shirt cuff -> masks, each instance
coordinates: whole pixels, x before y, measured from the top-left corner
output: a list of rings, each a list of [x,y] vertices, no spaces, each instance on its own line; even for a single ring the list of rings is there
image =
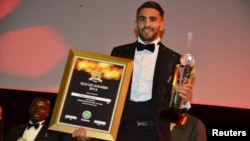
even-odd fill
[[[191,107],[191,105],[189,101],[187,102],[182,105],[181,104],[181,109],[184,109],[188,111]]]

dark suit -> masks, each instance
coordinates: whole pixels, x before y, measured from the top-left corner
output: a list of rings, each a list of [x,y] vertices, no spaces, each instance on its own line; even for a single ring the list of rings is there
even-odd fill
[[[72,139],[70,134],[62,133],[50,130],[48,130],[48,126],[45,124],[41,129],[34,141],[71,141],[71,139]],[[6,136],[5,141],[17,141],[18,138],[22,137],[23,134],[26,128],[26,125],[28,124],[24,124],[20,125],[11,127],[9,131]]]
[[[173,129],[171,133],[172,135],[172,141],[207,141],[206,130],[205,126],[201,120],[195,117],[188,114],[187,115],[187,119],[186,123],[182,126],[180,125],[176,125]]]
[[[170,133],[170,127],[168,122],[159,119],[161,111],[169,106],[170,96],[170,95],[172,88],[172,80],[176,64],[179,64],[180,58],[180,54],[177,53],[170,49],[166,47],[161,43],[160,44],[158,54],[155,66],[154,78],[153,79],[153,87],[152,91],[153,95],[153,101],[152,110],[153,120],[156,128],[157,134],[159,141],[167,141],[171,140]],[[133,43],[116,47],[112,49],[111,55],[114,56],[130,59],[134,59],[134,56],[136,48],[136,42]],[[129,112],[127,109],[127,104],[129,100],[130,94],[130,87],[128,91],[127,100],[125,104],[124,110],[126,114],[123,113],[122,117],[122,121],[125,120]],[[146,110],[148,109],[143,109]]]

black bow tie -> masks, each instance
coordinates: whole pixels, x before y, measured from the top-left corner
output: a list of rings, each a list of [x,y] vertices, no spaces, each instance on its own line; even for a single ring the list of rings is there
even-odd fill
[[[153,44],[149,44],[145,45],[141,43],[138,42],[137,45],[137,50],[140,51],[145,50],[145,49],[150,51],[153,52],[154,52],[155,46],[154,42]]]
[[[38,129],[40,125],[39,123],[33,123],[35,124],[30,123],[29,122],[27,126],[28,128],[27,129],[31,128],[32,126],[36,129]]]

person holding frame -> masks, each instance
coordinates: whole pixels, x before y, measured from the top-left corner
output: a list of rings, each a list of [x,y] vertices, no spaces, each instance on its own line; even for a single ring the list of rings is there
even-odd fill
[[[161,38],[165,28],[164,11],[158,3],[153,1],[145,1],[137,10],[135,24],[135,29],[138,36],[137,41],[120,46],[114,47],[110,55],[134,60],[133,69],[130,86],[128,91],[124,108],[117,137],[117,141],[186,141],[206,141],[206,130],[204,125],[201,120],[188,114],[187,115],[186,123],[184,125],[180,125],[161,119],[160,115],[162,111],[168,108],[170,104],[171,94],[177,91],[181,98],[180,107],[183,111],[188,112],[193,91],[193,84],[184,84],[173,87],[172,83],[173,81],[175,68],[177,64],[180,64],[181,55],[171,49],[166,47],[161,41]]]

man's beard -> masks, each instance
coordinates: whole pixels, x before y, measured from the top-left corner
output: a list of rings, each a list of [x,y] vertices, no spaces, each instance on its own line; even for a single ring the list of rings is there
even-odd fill
[[[143,32],[139,30],[140,31],[138,35],[139,35],[140,38],[144,41],[150,42],[154,41],[157,37],[157,33],[154,33],[150,36],[146,35],[148,34],[143,34]],[[143,30],[143,29],[142,28],[142,30]]]
[[[146,37],[143,35],[139,33],[139,37],[144,41],[151,42],[155,40],[157,35],[155,34],[149,37],[148,36]]]

